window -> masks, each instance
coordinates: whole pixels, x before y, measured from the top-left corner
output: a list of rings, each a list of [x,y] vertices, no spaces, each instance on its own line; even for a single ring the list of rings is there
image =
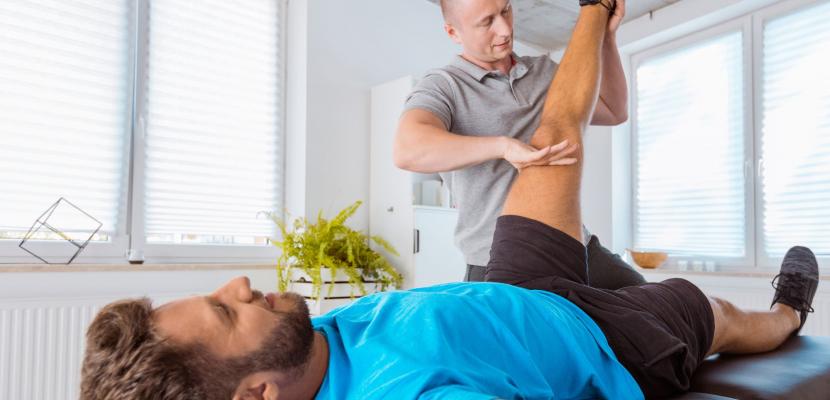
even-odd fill
[[[824,266],[830,254],[830,141],[830,81],[821,70],[829,66],[825,49],[830,48],[830,25],[823,23],[830,15],[830,5],[791,1],[632,56],[634,83],[633,242],[636,247],[665,250],[675,259],[714,261],[724,267],[777,267],[789,246],[800,244],[813,248]]]
[[[664,249],[675,254],[701,254],[740,259],[745,258],[745,206],[743,124],[742,31],[729,33],[644,61],[637,70],[637,137],[636,246]]]
[[[762,87],[760,132],[760,145],[762,224],[762,257],[771,259],[780,258],[792,244],[806,245],[821,254],[830,255],[830,111],[830,78],[828,72],[830,61],[827,52],[830,47],[830,2],[769,19],[764,26],[763,35]]]
[[[0,170],[0,239],[5,239],[0,255],[25,254],[15,246],[37,218],[60,197],[65,197],[97,218],[103,225],[95,244],[86,250],[91,254],[115,256],[126,246],[127,162],[132,91],[131,40],[133,36],[131,1],[122,0],[89,2],[66,1],[45,3],[24,1],[0,2],[0,88]],[[36,246],[38,252],[47,252],[51,249]]]
[[[164,0],[154,0],[150,7],[149,50],[146,97],[145,218],[148,243],[207,243],[264,244],[273,231],[273,222],[257,216],[258,211],[273,211],[281,208],[278,168],[279,84],[277,10],[274,1],[254,1],[242,7],[219,0],[213,4]]]
[[[123,261],[126,248],[141,250],[150,261],[253,260],[274,255],[266,239],[274,234],[274,226],[261,212],[280,212],[283,207],[283,61],[282,0],[257,0],[231,4],[224,1],[185,2],[170,0],[80,0],[48,2],[22,1],[0,3],[0,102],[0,258],[4,262],[36,262],[16,246],[37,216],[62,196],[103,222],[102,230],[78,261]],[[54,243],[44,240],[37,243],[37,250],[49,252]]]

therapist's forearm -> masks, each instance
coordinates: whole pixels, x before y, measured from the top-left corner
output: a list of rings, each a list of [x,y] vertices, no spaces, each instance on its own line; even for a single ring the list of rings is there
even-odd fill
[[[628,95],[627,84],[616,41],[616,33],[607,33],[602,47],[603,69],[599,97],[599,101],[603,103],[607,108],[612,116],[612,126],[624,122],[628,119]]]
[[[505,150],[507,138],[499,136],[493,137],[481,137],[457,135],[436,127],[428,126],[420,126],[417,133],[403,134],[395,142],[394,156],[395,164],[400,168],[414,172],[425,173],[445,172],[460,169],[492,160],[502,158]]]

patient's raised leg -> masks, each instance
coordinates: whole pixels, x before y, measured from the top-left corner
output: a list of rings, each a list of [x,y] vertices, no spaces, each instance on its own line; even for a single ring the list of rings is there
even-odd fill
[[[526,168],[519,173],[508,195],[501,215],[515,215],[538,221],[562,231],[578,240],[582,241],[582,228],[580,202],[580,183],[583,163],[582,134],[590,121],[598,96],[601,69],[601,51],[609,14],[607,9],[600,5],[582,6],[572,37],[549,89],[542,113],[540,125],[529,143],[538,149],[567,140],[578,147],[575,156],[578,161],[571,166],[536,166]]]
[[[502,212],[503,216],[517,216],[540,222],[563,232],[581,242],[580,184],[582,169],[582,135],[590,119],[598,96],[599,80],[602,68],[600,52],[608,17],[608,11],[599,5],[582,7],[571,41],[550,87],[539,127],[529,143],[538,148],[567,140],[579,147],[576,154],[578,162],[569,166],[540,166],[528,167],[520,172],[509,193]],[[709,297],[709,302],[714,316],[714,331],[710,349],[702,349],[705,355],[720,352],[749,353],[767,351],[775,348],[801,326],[810,307],[817,283],[817,266],[812,256],[801,256],[797,261],[789,255],[782,266],[782,275],[786,275],[785,284],[777,292],[772,310],[760,312],[744,312],[725,300]],[[567,248],[573,248],[575,244],[559,244],[554,254],[518,245],[522,235],[515,237],[505,231],[512,229],[525,229],[519,226],[527,222],[505,221],[503,230],[498,227],[494,241],[495,265],[492,256],[488,279],[538,289],[547,289],[558,276],[581,284],[586,280],[579,269],[585,258],[568,254]],[[550,271],[526,268],[529,265],[550,265]],[[574,268],[565,268],[560,264],[574,264]],[[529,228],[530,235],[540,231]],[[521,258],[521,263],[510,262]],[[514,247],[520,254],[512,253]]]

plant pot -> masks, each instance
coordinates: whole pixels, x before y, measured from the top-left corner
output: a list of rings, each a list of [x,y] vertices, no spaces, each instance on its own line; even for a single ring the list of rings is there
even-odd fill
[[[341,282],[348,283],[349,277],[340,268],[337,272],[336,275],[332,276],[332,270],[324,266],[321,270],[321,278],[324,283],[337,282]],[[312,278],[302,270],[298,268],[291,268],[291,282],[312,282]]]
[[[289,285],[289,291],[297,293],[306,298],[310,313],[313,315],[321,315],[335,308],[349,303],[358,298],[363,296],[358,287],[353,287],[349,282],[348,276],[340,270],[333,276],[330,268],[323,268],[321,271],[322,283],[320,290],[320,299],[314,299],[314,287],[311,277],[303,271],[299,269],[292,269],[291,281]],[[364,281],[363,284],[366,291],[366,295],[377,292],[378,288],[374,282],[368,282]]]

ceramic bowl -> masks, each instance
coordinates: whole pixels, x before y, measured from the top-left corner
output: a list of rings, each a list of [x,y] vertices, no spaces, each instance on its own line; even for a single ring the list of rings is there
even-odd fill
[[[651,269],[657,268],[663,264],[668,257],[668,254],[664,252],[650,251],[638,251],[630,249],[627,249],[635,264],[642,268]]]

